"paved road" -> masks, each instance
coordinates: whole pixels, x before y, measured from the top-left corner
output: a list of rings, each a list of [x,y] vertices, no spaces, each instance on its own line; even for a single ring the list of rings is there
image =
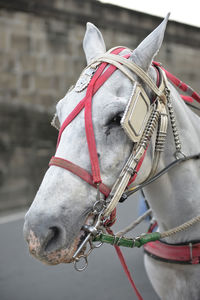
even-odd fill
[[[27,248],[22,236],[23,218],[13,221],[0,218],[0,300],[84,300],[88,299],[103,300],[122,300],[120,299],[132,300],[137,299],[132,290],[122,270],[113,248],[109,245],[105,245],[92,254],[89,260],[89,267],[85,272],[81,273],[75,271],[72,265],[46,266],[36,260],[29,255]],[[134,277],[136,284],[145,300],[158,300],[149,282],[144,270],[142,249],[123,249],[129,267]],[[119,217],[120,221],[120,227],[127,225],[132,220],[133,210],[133,205],[129,199],[129,203],[121,205]],[[146,226],[140,226],[139,232],[143,232]]]

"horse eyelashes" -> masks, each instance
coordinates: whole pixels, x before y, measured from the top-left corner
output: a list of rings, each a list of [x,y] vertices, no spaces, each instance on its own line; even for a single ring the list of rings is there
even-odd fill
[[[120,126],[121,125],[122,113],[120,113],[116,115],[109,120],[106,125],[109,126]]]

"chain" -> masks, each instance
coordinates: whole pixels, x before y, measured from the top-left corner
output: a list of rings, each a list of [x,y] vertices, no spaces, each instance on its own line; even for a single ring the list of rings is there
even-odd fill
[[[170,91],[167,87],[165,90],[165,91],[167,99],[167,104],[170,118],[172,130],[174,138],[175,145],[176,151],[174,155],[176,159],[178,159],[180,154],[182,155],[180,156],[185,156],[182,151],[181,148],[181,143],[178,130],[177,128],[175,116],[170,95]]]

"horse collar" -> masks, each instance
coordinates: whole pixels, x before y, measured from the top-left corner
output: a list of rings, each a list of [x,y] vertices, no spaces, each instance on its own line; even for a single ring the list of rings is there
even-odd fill
[[[184,264],[199,264],[200,262],[200,241],[192,241],[185,243],[176,244],[172,244],[165,242],[161,240],[156,240],[158,241],[150,242],[148,243],[143,246],[146,254],[157,260],[169,263]],[[151,233],[154,226],[154,225],[150,227],[149,233]]]

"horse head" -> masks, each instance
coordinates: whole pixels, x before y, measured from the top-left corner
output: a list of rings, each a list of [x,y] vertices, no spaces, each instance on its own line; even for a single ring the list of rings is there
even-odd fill
[[[54,264],[71,262],[73,255],[85,234],[81,227],[92,222],[91,211],[96,200],[97,189],[86,182],[71,172],[52,164],[48,169],[32,204],[25,217],[24,234],[29,246],[30,252],[37,258],[48,264]],[[95,93],[92,98],[92,122],[102,183],[111,189],[130,155],[134,145],[121,126],[121,120],[132,92],[133,84],[120,70],[116,70]],[[104,41],[101,32],[92,24],[88,22],[83,44],[84,50],[89,67],[84,70],[75,86],[58,103],[56,109],[57,122],[62,126],[68,116],[80,103],[85,96],[90,82],[95,74],[95,69],[93,65],[97,59],[105,54],[106,50]],[[91,173],[91,159],[89,151],[85,126],[85,111],[84,107],[63,131],[59,141],[55,156],[70,161]],[[151,65],[153,59],[161,47],[168,18],[168,15],[161,24],[146,38],[140,44],[134,51],[124,48],[119,54],[134,62],[156,82],[156,72]],[[142,182],[148,175],[151,168],[151,155],[146,155],[136,182]],[[154,96],[151,90],[145,84],[141,82],[145,91],[150,99]],[[136,74],[132,74],[136,81],[140,81]]]

